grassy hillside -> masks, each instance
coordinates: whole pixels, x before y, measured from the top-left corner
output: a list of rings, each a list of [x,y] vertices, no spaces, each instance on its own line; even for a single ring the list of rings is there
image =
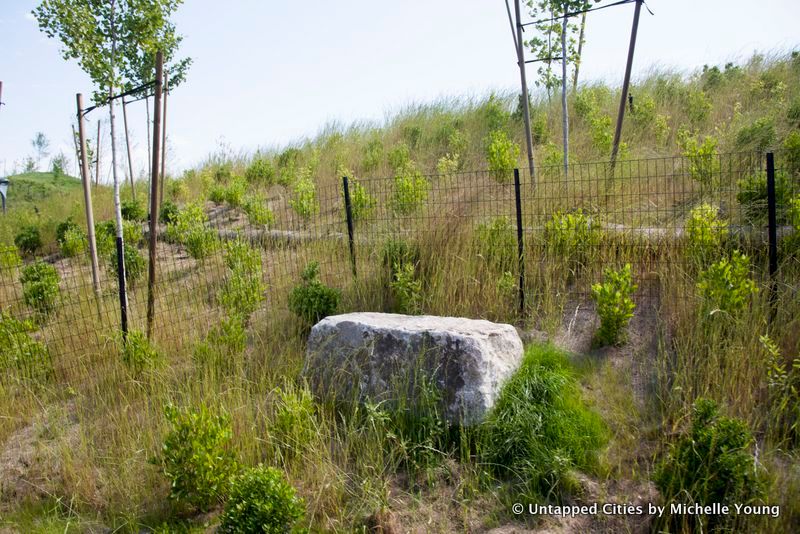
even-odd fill
[[[241,499],[296,518],[311,532],[482,532],[526,527],[573,532],[709,531],[792,532],[800,520],[800,396],[800,55],[790,54],[692,73],[652,72],[633,86],[634,111],[626,117],[623,158],[648,158],[641,163],[620,163],[616,175],[603,163],[609,152],[619,91],[599,84],[570,93],[571,168],[567,177],[560,168],[560,102],[539,94],[532,103],[537,175],[523,184],[523,229],[526,306],[518,310],[519,271],[510,168],[525,165],[523,126],[513,93],[411,106],[380,124],[329,125],[312,138],[246,155],[225,147],[168,184],[159,259],[155,326],[151,342],[145,339],[147,285],[141,224],[128,222],[129,319],[132,330],[128,343],[121,342],[113,239],[101,242],[100,295],[94,296],[82,232],[81,192],[72,181],[52,187],[29,185],[31,199],[0,221],[0,243],[8,246],[23,223],[44,228],[45,250],[19,258],[12,247],[1,248],[0,311],[0,433],[0,527],[18,531],[101,530],[203,532],[246,513]],[[336,404],[313,395],[302,376],[308,331],[317,315],[363,310],[479,317],[518,325],[526,344],[525,360],[484,423],[473,428],[446,428],[438,418],[435,388],[421,380],[424,401],[412,408],[401,393],[396,404]],[[781,505],[780,513],[730,517],[619,515],[568,519],[513,513],[511,504],[671,503],[681,501]],[[780,150],[780,283],[771,285],[766,267],[762,160],[717,153]],[[351,271],[341,198],[341,175],[352,177],[358,276]],[[57,251],[54,228],[70,215],[79,226],[69,230],[77,249],[49,256],[46,265],[34,264],[34,257]],[[99,187],[94,201],[97,221],[111,219],[110,191]],[[266,479],[271,493],[247,489]]]

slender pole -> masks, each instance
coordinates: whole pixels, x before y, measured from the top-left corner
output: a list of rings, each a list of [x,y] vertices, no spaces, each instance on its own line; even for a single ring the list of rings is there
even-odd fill
[[[519,287],[518,286],[519,296],[519,308],[520,314],[524,314],[525,304],[525,292],[524,288],[525,280],[524,255],[522,215],[521,203],[520,182],[519,169],[514,168],[514,175],[515,201],[518,253]]]
[[[622,126],[628,93],[637,34],[641,8],[643,0],[636,0],[635,9],[630,40],[626,68],[623,84],[616,126],[611,157],[611,167],[613,172],[615,164],[621,137]]]
[[[130,145],[128,125],[126,107],[126,102],[124,98],[122,100],[122,105],[124,124],[124,128],[129,172],[130,186],[131,184],[132,199],[135,203],[136,197],[135,192],[134,177],[132,163],[131,150]]]
[[[78,93],[76,96],[77,108],[78,130],[80,145],[80,166],[84,197],[87,228],[87,235],[92,267],[92,274],[93,288],[99,305],[100,290],[99,269],[97,254],[92,205],[91,196],[91,178],[89,164],[87,154],[87,149],[85,133],[85,120],[83,114],[83,103],[82,94]]]
[[[777,217],[776,198],[775,175],[774,154],[770,151],[767,155],[767,193],[768,215],[768,244],[770,287],[770,303],[772,306],[772,316],[776,310],[775,305],[777,301],[777,281],[778,261],[777,238]]]
[[[562,121],[563,143],[563,160],[565,180],[568,174],[569,156],[569,128],[568,123],[567,92],[567,59],[566,36],[568,25],[568,19],[566,15],[567,10],[565,6],[565,15],[562,21],[561,41],[562,55],[562,99]]]
[[[343,185],[345,205],[347,226],[349,242],[349,246],[352,268],[353,276],[357,277],[356,258],[354,240],[354,224],[349,186],[348,177],[344,175],[343,180]]]
[[[97,125],[96,153],[95,155],[96,157],[95,164],[96,162],[95,171],[95,186],[99,185],[100,167],[100,150],[101,146],[100,142],[101,138],[100,136],[101,128],[101,122],[98,118]]]
[[[151,128],[150,112],[149,95],[145,97],[146,107],[146,118],[147,124],[146,128],[147,140],[147,146],[148,156],[147,161],[152,162],[151,147],[150,127]],[[149,173],[148,180],[148,200],[147,204],[149,210],[150,202],[149,196],[152,188],[151,184],[152,180],[152,175],[153,174]]]
[[[584,44],[584,40],[586,21],[586,17],[587,13],[585,11],[582,15],[581,22],[578,45],[577,57],[575,63],[575,69],[573,79],[573,91],[576,91],[577,89],[579,74],[579,69],[581,61],[583,44]]]
[[[149,256],[148,284],[147,331],[148,340],[152,338],[152,332],[154,317],[156,273],[158,218],[159,213],[158,204],[158,179],[151,179],[150,184]],[[163,67],[163,52],[157,51],[156,58],[155,95],[154,114],[154,128],[152,154],[151,176],[158,176],[160,149],[160,142],[159,131],[161,127],[161,106]]]
[[[523,28],[521,21],[520,4],[520,0],[515,0],[516,32],[517,57],[520,73],[523,113],[526,139],[529,173],[533,184],[534,169],[533,148],[530,119],[528,88],[526,78],[526,72],[522,34]]]
[[[159,197],[159,207],[163,202],[163,198],[165,182],[165,176],[166,148],[166,128],[167,106],[167,97],[169,92],[168,79],[168,74],[165,72],[163,81],[164,85],[163,104],[163,112],[161,124],[162,132],[162,144],[161,148],[162,152],[161,157],[161,165]]]
[[[76,174],[80,173],[80,167],[81,169],[80,160],[81,156],[78,147],[78,143],[77,134],[74,124],[71,125],[74,148],[76,160]]]

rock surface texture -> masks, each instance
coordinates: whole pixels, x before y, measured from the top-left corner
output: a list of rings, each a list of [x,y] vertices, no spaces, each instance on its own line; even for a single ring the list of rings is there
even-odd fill
[[[492,406],[505,380],[511,376],[521,363],[524,348],[519,336],[511,325],[462,318],[429,316],[412,316],[366,312],[330,316],[320,321],[312,329],[309,337],[304,373],[317,394],[340,401],[369,399],[373,402],[385,401],[390,404],[418,405],[422,399],[437,399],[442,413],[448,422],[471,425],[480,421]]]

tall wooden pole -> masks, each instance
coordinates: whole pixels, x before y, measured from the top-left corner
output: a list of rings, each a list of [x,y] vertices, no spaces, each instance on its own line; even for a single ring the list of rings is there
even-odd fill
[[[616,126],[611,157],[611,167],[613,172],[615,164],[621,137],[622,126],[628,94],[633,60],[637,34],[641,8],[643,0],[636,0],[635,8],[625,73]]]
[[[100,142],[101,138],[100,136],[101,130],[101,122],[98,118],[97,125],[97,134],[95,155],[96,157],[95,164],[96,162],[95,171],[95,183],[96,187],[99,183],[100,169],[100,152],[101,146]]]
[[[147,337],[151,340],[154,317],[156,273],[156,254],[159,208],[158,210],[159,188],[158,172],[159,168],[159,158],[161,151],[159,133],[161,126],[161,107],[163,64],[163,52],[158,51],[156,57],[156,67],[155,90],[153,142],[151,176],[155,178],[151,180],[150,199],[149,244],[148,298],[147,317]]]
[[[84,197],[87,228],[87,235],[92,266],[92,272],[93,288],[99,305],[100,290],[99,269],[97,254],[92,205],[91,196],[91,178],[88,159],[85,132],[85,122],[83,114],[83,103],[82,94],[76,94],[77,109],[78,129],[80,145],[80,166]]]
[[[523,27],[521,21],[520,0],[515,0],[516,34],[517,55],[520,74],[523,111],[524,121],[530,178],[533,183],[534,170],[533,149],[530,121],[530,115],[528,93],[528,88],[526,78],[526,72],[522,34]]]
[[[128,162],[130,183],[132,192],[132,199],[135,203],[136,198],[135,191],[134,177],[132,163],[131,150],[130,146],[128,125],[126,107],[126,102],[124,98],[122,100],[123,117],[124,121],[124,128]]]
[[[168,74],[164,74],[163,83],[164,90],[163,99],[163,113],[161,125],[162,130],[162,144],[161,148],[162,152],[161,159],[160,180],[159,199],[159,207],[163,202],[163,198],[165,182],[165,173],[166,151],[167,148],[166,143],[166,128],[167,106],[167,99],[169,91],[168,80]]]
[[[568,173],[569,159],[569,131],[568,118],[567,95],[567,56],[566,35],[568,27],[567,9],[565,8],[564,16],[562,22],[561,40],[562,56],[562,119],[563,147],[563,161],[565,176],[566,179]]]
[[[146,118],[147,150],[148,156],[147,160],[149,164],[152,161],[151,148],[151,142],[150,127],[151,129],[150,111],[149,96],[145,96],[146,108]],[[149,210],[150,200],[149,196],[152,188],[152,174],[148,171],[148,185],[147,189],[148,193],[148,198],[147,205]]]

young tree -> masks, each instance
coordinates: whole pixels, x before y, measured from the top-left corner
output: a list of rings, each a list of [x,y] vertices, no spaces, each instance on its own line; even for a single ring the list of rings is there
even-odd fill
[[[159,45],[170,14],[179,6],[182,0],[44,0],[33,12],[41,30],[49,37],[59,38],[63,59],[76,59],[83,70],[88,74],[95,85],[94,101],[98,104],[108,103],[111,133],[112,169],[118,254],[124,258],[124,250],[119,179],[117,168],[115,130],[115,95],[123,83],[123,74],[137,61],[135,53],[152,52],[151,47]],[[121,291],[121,304],[127,304],[127,295]],[[121,268],[124,281],[124,261]]]
[[[49,155],[49,149],[50,143],[43,132],[37,132],[31,142],[32,145],[36,153],[35,168],[38,170],[41,160]]]

